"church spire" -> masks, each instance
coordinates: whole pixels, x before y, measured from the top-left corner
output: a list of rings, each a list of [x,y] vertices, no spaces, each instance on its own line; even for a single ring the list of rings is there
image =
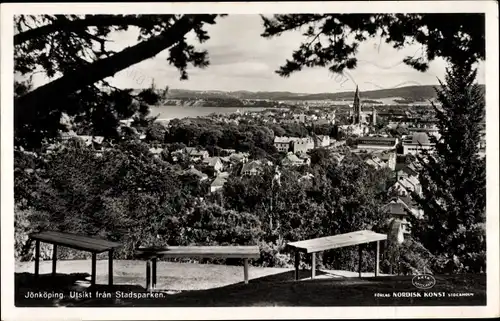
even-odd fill
[[[354,116],[354,122],[355,124],[359,124],[361,120],[361,109],[360,102],[359,91],[358,86],[356,86],[356,90],[354,98],[353,106]]]

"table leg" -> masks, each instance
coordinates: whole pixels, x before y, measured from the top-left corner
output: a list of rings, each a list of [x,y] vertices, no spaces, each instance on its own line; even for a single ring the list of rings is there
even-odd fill
[[[146,289],[149,291],[151,291],[151,261],[149,258],[146,262]]]
[[[378,276],[379,272],[379,264],[380,248],[380,241],[377,241],[376,244],[376,259],[375,272],[375,276]]]
[[[316,274],[316,253],[311,253],[311,279],[314,279]]]
[[[156,289],[157,283],[157,258],[153,258],[152,261],[152,288],[155,289]]]
[[[362,263],[362,245],[360,245],[362,244],[358,245],[358,256],[359,254],[358,263],[358,270],[359,276],[361,279],[362,275],[361,271]]]
[[[40,249],[40,242],[39,240],[35,240],[35,272],[34,270],[36,279],[39,275],[39,267]]]
[[[113,249],[110,249],[108,255],[108,283],[111,287],[113,284],[113,256],[114,252]]]
[[[92,252],[92,259],[91,276],[91,286],[95,286],[96,282],[96,255],[98,255],[94,252]]]
[[[248,266],[248,259],[244,259],[244,283],[247,284],[248,284],[248,280],[249,276],[248,271],[249,267]]]
[[[299,280],[299,272],[300,258],[300,254],[298,250],[295,250],[295,280]]]
[[[55,244],[53,244],[52,262],[52,276],[55,276],[56,274],[57,255],[57,245]]]

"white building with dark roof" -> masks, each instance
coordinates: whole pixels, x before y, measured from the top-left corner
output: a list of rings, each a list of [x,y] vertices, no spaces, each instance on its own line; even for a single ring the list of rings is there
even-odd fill
[[[415,132],[415,133],[407,138],[408,139],[403,140],[403,155],[411,154],[415,155],[420,153],[424,150],[434,150],[435,144],[430,142],[429,136],[424,132]]]
[[[222,171],[222,170],[224,166],[222,161],[220,157],[209,157],[207,158],[202,160],[202,163],[212,168],[216,171],[218,172]]]
[[[211,193],[223,188],[223,187],[226,182],[229,175],[227,172],[221,172],[214,180],[211,184],[210,189]]]
[[[259,160],[253,160],[255,161],[251,161],[244,164],[241,171],[241,175],[258,175],[262,173],[264,169],[264,164]]]
[[[292,153],[288,153],[281,161],[283,166],[302,166],[300,165],[310,164],[310,158],[306,157],[309,155],[305,154],[302,154],[301,157],[298,156]]]
[[[274,140],[274,145],[278,151],[286,153],[290,151],[294,153],[302,152],[304,153],[315,148],[315,143],[312,137],[306,137],[302,138],[296,137],[280,137],[276,136]]]
[[[361,137],[357,139],[357,149],[370,151],[371,150],[388,150],[395,149],[398,143],[398,139],[391,137]]]

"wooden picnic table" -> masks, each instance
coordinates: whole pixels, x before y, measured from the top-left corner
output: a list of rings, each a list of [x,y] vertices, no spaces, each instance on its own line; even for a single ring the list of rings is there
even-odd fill
[[[119,243],[113,242],[97,238],[68,233],[52,231],[43,231],[43,232],[31,234],[29,238],[35,240],[35,277],[39,277],[40,242],[53,244],[52,263],[52,275],[56,275],[57,251],[57,247],[62,246],[84,251],[92,252],[91,283],[92,287],[96,282],[96,254],[108,251],[109,256],[108,259],[108,281],[109,285],[113,285],[113,257],[114,249],[123,246]]]
[[[316,253],[327,250],[349,246],[358,245],[359,261],[358,269],[359,277],[361,277],[362,249],[362,245],[368,243],[376,242],[376,253],[375,276],[378,276],[379,272],[379,265],[380,241],[387,240],[387,235],[378,233],[368,230],[362,230],[353,232],[331,236],[312,239],[288,243],[287,246],[295,251],[295,279],[298,280],[299,278],[300,252],[308,254],[311,254],[311,278],[315,278],[316,268]]]
[[[244,280],[245,284],[248,284],[248,271],[249,267],[248,262],[249,259],[256,259],[260,257],[259,246],[169,246],[164,248],[152,247],[141,247],[136,250],[140,258],[146,259],[146,288],[149,290],[156,288],[157,274],[156,276],[157,266],[157,260],[160,258],[184,258],[188,257],[197,258],[239,258],[244,259]]]

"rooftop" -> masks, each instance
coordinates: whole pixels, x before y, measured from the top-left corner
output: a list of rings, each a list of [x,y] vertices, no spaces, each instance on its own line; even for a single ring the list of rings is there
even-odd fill
[[[262,162],[258,160],[254,160],[244,164],[242,168],[242,172],[244,172],[254,170],[258,170],[262,169]]]
[[[211,184],[211,186],[215,186],[219,187],[223,186],[226,182],[227,180],[227,176],[220,176],[220,175],[215,178],[215,179]]]
[[[204,160],[203,159],[203,163],[208,164],[210,166],[215,166],[220,159],[219,157],[210,157],[208,158]]]
[[[412,138],[411,143],[414,144],[430,144],[429,136],[424,132],[417,132],[412,135]]]
[[[295,163],[298,162],[302,162],[302,161],[299,157],[294,154],[289,154],[285,156],[283,160],[284,162],[287,161]]]
[[[375,142],[391,142],[396,143],[397,138],[391,137],[374,137],[364,136],[366,137],[362,137],[358,138],[358,141]]]
[[[405,206],[403,205],[404,204],[391,202],[387,205],[386,209],[390,214],[397,215],[406,215],[407,213],[405,210]]]

